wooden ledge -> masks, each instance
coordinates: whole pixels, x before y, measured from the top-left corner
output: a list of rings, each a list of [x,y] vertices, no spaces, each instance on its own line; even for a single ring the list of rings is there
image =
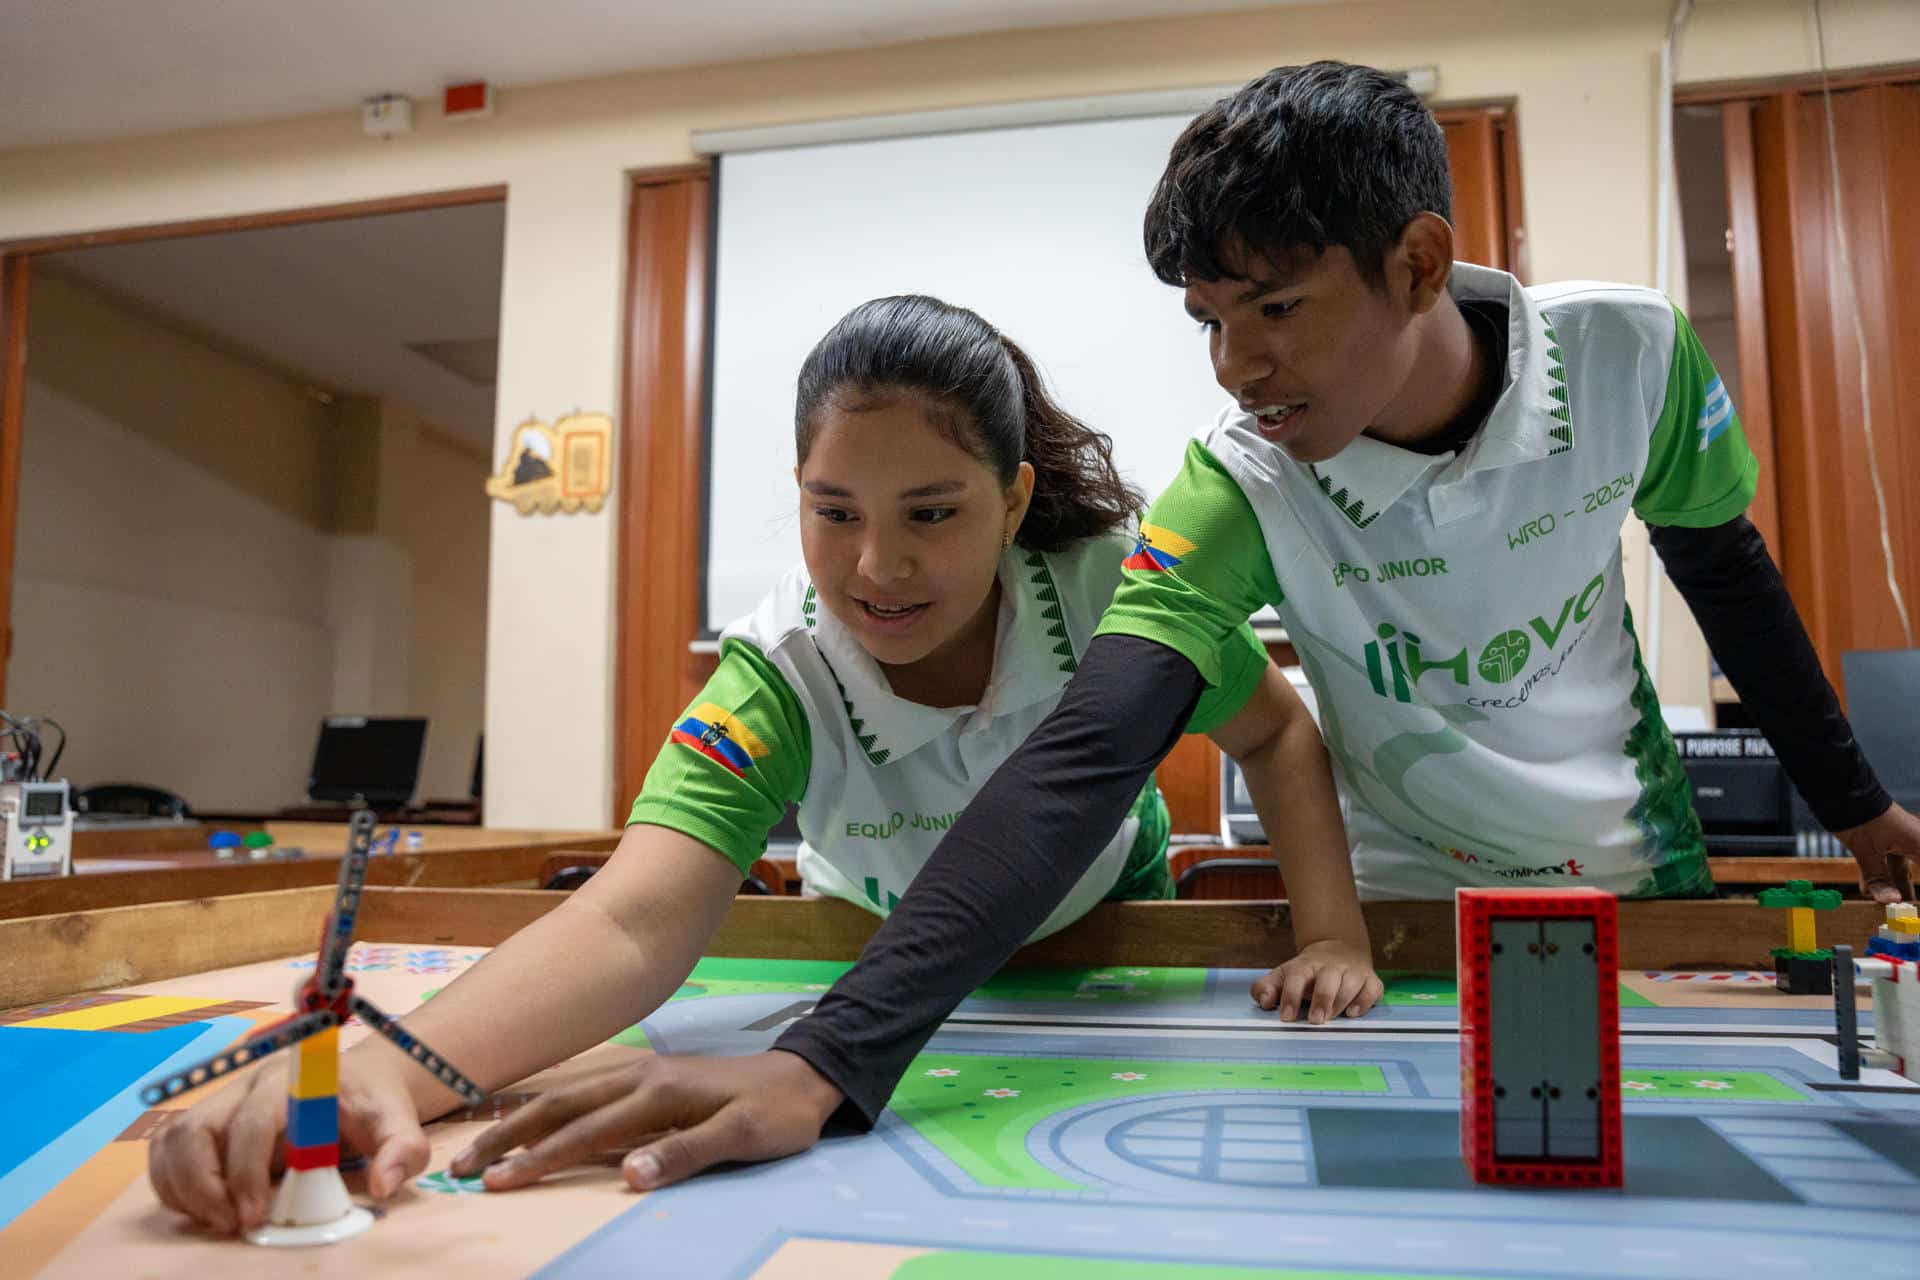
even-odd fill
[[[326,885],[0,921],[0,1010],[88,991],[124,986],[296,954],[314,948],[334,888]],[[1264,968],[1293,952],[1289,906],[1285,902],[1104,902],[1077,924],[1016,954],[1013,965],[1086,969],[1118,964]],[[1785,942],[1785,914],[1747,899],[1620,903],[1619,957],[1623,969],[1720,968],[1771,969],[1769,949]],[[567,900],[567,895],[533,890],[368,887],[362,898],[357,938],[371,942],[491,947]],[[837,900],[754,896],[737,898],[707,954],[853,961],[879,924],[876,916]],[[1377,959],[1382,968],[1450,970],[1454,964],[1453,907],[1445,902],[1368,904],[1365,909]],[[1821,941],[1860,942],[1871,935],[1885,913],[1871,902],[1849,902],[1817,917]]]

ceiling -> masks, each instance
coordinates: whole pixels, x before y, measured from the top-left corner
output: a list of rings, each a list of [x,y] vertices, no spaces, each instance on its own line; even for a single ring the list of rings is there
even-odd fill
[[[494,415],[493,361],[498,339],[505,209],[494,203],[62,252],[37,258],[35,267],[78,276],[252,355],[327,393],[394,396],[413,405],[450,434],[491,455]]]
[[[387,92],[434,99],[446,85],[482,78],[504,88],[632,71],[893,44],[944,37],[1333,0],[966,0],[541,0],[150,0],[0,0],[0,149],[123,136],[355,108],[363,98]]]

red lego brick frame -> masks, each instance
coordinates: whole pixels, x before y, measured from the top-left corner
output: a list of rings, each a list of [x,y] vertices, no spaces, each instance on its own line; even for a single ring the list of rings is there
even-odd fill
[[[1462,1084],[1461,1155],[1472,1178],[1483,1183],[1570,1187],[1583,1186],[1619,1187],[1623,1183],[1616,901],[1612,895],[1595,889],[1461,889],[1456,892],[1456,924]],[[1485,963],[1490,922],[1496,919],[1582,918],[1594,920],[1600,1028],[1601,1157],[1591,1161],[1502,1159],[1495,1157],[1490,1034],[1490,1001]]]

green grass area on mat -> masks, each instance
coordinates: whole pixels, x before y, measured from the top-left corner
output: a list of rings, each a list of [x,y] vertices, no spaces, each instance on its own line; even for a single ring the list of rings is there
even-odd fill
[[[1112,1004],[1190,1003],[1206,998],[1209,970],[1191,967],[1118,965],[1095,969],[1010,969],[998,974],[974,994],[984,998]],[[704,956],[668,1002],[720,996],[767,994],[812,994],[826,990],[851,967],[852,962]],[[1457,985],[1451,973],[1387,971],[1381,974],[1385,985],[1382,1005],[1413,1007],[1457,1007]],[[1653,1007],[1653,1002],[1623,986],[1619,990],[1620,1007]],[[636,1026],[614,1038],[614,1043],[648,1048],[646,1035]]]
[[[892,1272],[892,1280],[1416,1280],[1403,1273],[1389,1273],[1208,1265],[988,1252],[940,1251],[910,1259]],[[1424,1274],[1417,1280],[1462,1280],[1461,1276],[1445,1277]]]
[[[1098,1003],[1143,1003],[1198,1000],[1205,996],[1208,971],[1202,968],[1115,966],[1082,970],[1009,969],[994,977],[975,994],[983,997],[1018,1000],[1071,1000]],[[702,958],[672,1000],[726,995],[796,993],[825,990],[852,966],[850,962],[708,957]]]
[[[1458,1001],[1457,984],[1452,973],[1384,971],[1380,974],[1385,988],[1381,1003],[1387,1006],[1424,1006],[1457,1007]]]
[[[1623,1068],[1621,1072],[1622,1097],[1629,1100],[1651,1100],[1684,1098],[1693,1102],[1721,1101],[1736,1102],[1806,1102],[1806,1096],[1767,1073],[1754,1071],[1681,1070],[1669,1071]]]
[[[1079,1105],[1129,1097],[1216,1090],[1269,1091],[1276,1093],[1385,1093],[1388,1087],[1380,1069],[1370,1065],[1147,1061],[1094,1058],[1017,1058],[937,1053],[918,1056],[892,1096],[890,1107],[981,1185],[1000,1187],[1074,1189],[1078,1186],[1045,1169],[1026,1152],[1027,1137],[1035,1126],[1053,1114]]]

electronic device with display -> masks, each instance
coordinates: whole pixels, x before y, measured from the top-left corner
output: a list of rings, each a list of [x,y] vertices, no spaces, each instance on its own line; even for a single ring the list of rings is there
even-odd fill
[[[0,870],[0,879],[9,880],[68,875],[72,870],[73,809],[69,782],[63,780],[51,781],[15,781],[0,783],[0,826],[4,831]]]
[[[425,717],[382,717],[336,716],[323,720],[308,781],[308,798],[316,804],[365,805],[378,809],[403,807],[412,802],[421,771],[428,725]]]

